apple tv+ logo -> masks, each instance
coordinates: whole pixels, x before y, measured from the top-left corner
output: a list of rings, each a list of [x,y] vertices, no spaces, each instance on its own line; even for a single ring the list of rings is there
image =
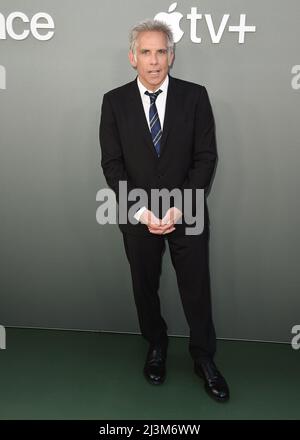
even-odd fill
[[[197,7],[191,7],[191,11],[187,14],[186,18],[190,21],[190,38],[193,43],[201,43],[202,39],[198,32],[198,22],[204,18],[213,44],[220,43],[226,27],[229,32],[236,32],[238,35],[238,43],[245,43],[245,34],[248,32],[256,32],[256,26],[252,25],[246,25],[246,14],[240,14],[238,25],[227,25],[230,18],[230,14],[223,14],[221,21],[218,25],[214,21],[211,14],[206,14],[198,13]],[[168,12],[160,12],[155,15],[154,19],[162,21],[169,25],[172,30],[174,37],[174,42],[176,43],[180,41],[185,32],[180,27],[180,22],[184,15],[179,12],[175,12],[177,5],[176,1],[169,6]]]

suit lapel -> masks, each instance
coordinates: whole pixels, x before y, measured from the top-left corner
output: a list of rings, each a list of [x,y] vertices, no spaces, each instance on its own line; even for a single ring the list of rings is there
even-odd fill
[[[132,111],[136,122],[135,126],[138,133],[143,137],[146,144],[156,159],[158,159],[158,157],[153,144],[151,135],[146,117],[137,82],[137,78],[131,83],[132,89],[132,93],[130,93]],[[164,122],[163,131],[161,141],[161,151],[160,158],[167,148],[167,137],[172,126],[176,126],[176,118],[177,114],[176,109],[178,109],[178,98],[173,78],[169,74],[169,82],[166,103]]]
[[[152,137],[149,128],[139,90],[137,83],[137,77],[132,83],[132,93],[130,93],[131,102],[133,115],[135,120],[135,126],[136,130],[144,140],[147,146],[151,151],[155,158],[158,159],[152,140]]]
[[[169,132],[172,126],[176,128],[176,120],[178,105],[178,98],[176,92],[176,88],[174,84],[174,80],[169,74],[169,82],[167,96],[165,111],[164,123],[163,130],[160,147],[161,152],[160,157],[165,153],[167,147],[167,143],[166,143]]]

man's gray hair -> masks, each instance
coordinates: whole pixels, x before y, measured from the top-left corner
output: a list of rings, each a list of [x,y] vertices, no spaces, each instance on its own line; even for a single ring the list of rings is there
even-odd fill
[[[162,32],[166,35],[168,52],[169,54],[174,51],[174,41],[173,34],[171,29],[165,22],[157,20],[152,19],[147,19],[135,25],[130,31],[129,37],[130,45],[130,49],[133,53],[136,60],[136,51],[137,39],[140,33],[148,31],[153,31]]]

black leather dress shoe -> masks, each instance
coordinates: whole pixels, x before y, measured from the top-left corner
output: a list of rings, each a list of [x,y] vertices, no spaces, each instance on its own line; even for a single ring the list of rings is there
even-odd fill
[[[166,349],[160,346],[155,346],[151,345],[149,348],[146,360],[144,367],[144,374],[148,382],[152,384],[161,384],[164,382],[166,375]]]
[[[208,360],[195,361],[194,366],[194,370],[197,375],[203,379],[204,379],[206,392],[214,399],[220,402],[225,402],[229,400],[229,389],[227,384],[223,376],[218,370],[216,366],[212,360],[208,359]]]

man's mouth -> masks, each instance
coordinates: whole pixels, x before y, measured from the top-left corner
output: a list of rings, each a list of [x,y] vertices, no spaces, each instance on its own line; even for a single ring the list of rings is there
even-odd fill
[[[155,75],[159,73],[161,71],[159,70],[152,70],[148,72],[150,73],[149,74]]]

